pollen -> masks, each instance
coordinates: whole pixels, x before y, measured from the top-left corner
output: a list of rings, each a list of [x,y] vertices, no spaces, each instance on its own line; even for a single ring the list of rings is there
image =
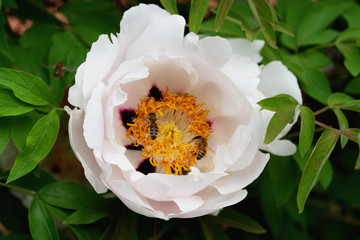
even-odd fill
[[[162,92],[162,98],[157,100],[153,97],[149,97],[141,100],[135,112],[136,116],[133,120],[133,123],[128,123],[129,128],[126,137],[133,140],[135,146],[143,146],[141,156],[145,158],[149,158],[152,165],[156,167],[162,167],[164,174],[182,175],[190,172],[190,167],[196,165],[198,161],[206,155],[207,142],[211,134],[210,126],[206,120],[209,111],[204,108],[204,103],[197,104],[196,97],[186,93],[182,94],[175,94],[169,93],[168,89]]]

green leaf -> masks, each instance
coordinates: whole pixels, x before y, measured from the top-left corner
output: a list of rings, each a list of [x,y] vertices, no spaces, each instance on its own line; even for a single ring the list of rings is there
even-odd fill
[[[338,33],[337,31],[330,29],[325,29],[348,8],[351,6],[350,1],[334,1],[319,1],[312,4],[307,10],[300,20],[298,18],[299,24],[298,28],[295,33],[296,37],[297,46],[306,46],[314,44],[320,44],[329,42],[335,39]]]
[[[4,151],[10,139],[11,134],[11,130],[10,125],[7,120],[8,119],[2,118],[0,118],[0,154]]]
[[[355,100],[352,97],[344,93],[337,93],[339,92],[335,93],[328,97],[327,104],[333,106],[346,103]]]
[[[255,40],[261,28],[257,27],[250,27],[245,18],[241,15],[230,12],[225,18],[223,23],[221,27],[217,30],[216,29],[216,18],[214,24],[215,32],[216,33],[212,35],[217,35],[222,34],[224,31],[228,31],[228,29],[231,25],[230,23],[234,24],[240,27],[240,29],[235,28],[229,31],[232,33],[227,37],[238,37],[243,38],[244,37],[243,32],[244,30],[246,38],[250,41],[251,41]],[[206,21],[206,23],[212,22],[213,19],[209,19],[211,20]],[[217,12],[213,10],[212,10],[211,11],[215,13]],[[202,30],[204,24],[203,24],[201,28]],[[241,35],[237,36],[237,34]]]
[[[282,58],[280,54],[279,55],[279,51],[271,47],[267,44],[265,44],[260,53],[260,54],[263,58],[262,63],[267,64],[271,62],[272,61],[277,60],[282,61]]]
[[[308,60],[308,56],[298,55],[292,55],[284,51],[280,51],[284,64],[296,75],[300,82],[301,88],[311,97],[324,104],[328,103],[327,102],[327,98],[331,95],[331,89],[328,81],[324,73],[318,70],[317,67],[310,66]]]
[[[226,17],[228,14],[230,10],[232,5],[233,5],[234,0],[221,0],[216,14],[215,23],[215,30],[216,32],[219,31],[224,22]]]
[[[69,209],[77,209],[93,201],[101,199],[101,196],[97,194],[94,190],[88,188],[81,185],[70,182],[56,182],[58,183],[53,183],[46,186],[39,190],[38,194],[39,198],[48,203],[55,206],[64,208]]]
[[[358,128],[348,128],[350,129],[345,129],[341,131],[343,132],[350,136],[352,138],[348,138],[353,141],[354,141],[354,142],[359,144],[360,142],[359,137],[360,139],[360,129]]]
[[[57,113],[53,110],[48,114],[40,119],[34,126],[31,130],[26,140],[26,148],[16,157],[14,165],[12,168],[7,182],[13,181],[23,176],[28,173],[35,168],[40,161],[45,158],[50,151],[56,140],[59,130],[59,119]]]
[[[177,7],[176,0],[160,0],[160,2],[162,5],[169,13],[174,14],[178,14],[178,10]]]
[[[337,118],[339,125],[340,130],[343,130],[349,128],[349,125],[346,117],[342,111],[340,109],[336,108],[331,108],[332,110],[335,114]],[[344,148],[346,145],[348,141],[348,138],[347,138],[343,135],[340,136],[341,147]]]
[[[299,140],[299,151],[302,157],[305,155],[312,143],[314,135],[315,125],[315,118],[313,112],[309,108],[305,106],[301,106],[300,108],[301,114],[301,126]]]
[[[357,77],[349,81],[345,87],[344,92],[349,93],[347,94],[352,94],[356,95],[356,94],[360,95],[360,76]]]
[[[103,228],[99,227],[98,225],[92,224],[89,224],[85,225],[68,225],[68,226],[75,234],[78,240],[96,240],[100,239],[100,237],[103,231]],[[63,222],[64,221],[71,215],[71,211],[66,209],[60,208],[58,208],[45,202],[44,203],[44,204],[48,210]]]
[[[348,29],[341,34],[336,42],[336,45],[339,50],[344,56],[345,57],[344,62],[345,67],[346,67],[353,76],[357,76],[360,72],[360,47],[356,46],[356,42],[360,37],[360,28],[356,28],[358,29]],[[350,39],[351,36],[354,39]]]
[[[278,95],[268,98],[262,100],[257,103],[258,104],[263,108],[261,109],[266,109],[272,111],[276,111],[276,112],[280,111],[287,110],[287,108],[291,108],[294,109],[298,106],[298,102],[292,96],[284,94],[278,94]]]
[[[241,32],[245,31],[245,35],[248,40],[251,41],[255,40],[260,31],[260,27],[256,21],[254,21],[254,17],[249,5],[246,2],[234,1],[231,8],[229,13],[228,14],[225,18],[224,26],[220,29],[223,29],[226,22],[230,22],[234,23],[240,27],[242,31]]]
[[[271,158],[267,165],[266,169],[268,173],[270,181],[271,187],[276,205],[276,207],[280,207],[285,205],[289,201],[295,190],[297,184],[298,178],[296,177],[297,169],[291,157],[282,157],[271,154]]]
[[[42,202],[42,201],[35,197],[31,204],[29,211],[29,221],[30,231],[32,236],[34,240],[38,239],[40,240],[47,239],[60,239],[55,224],[51,215]]]
[[[354,100],[351,96],[347,95],[344,93],[333,93],[328,99],[328,104],[329,106],[339,108],[353,111],[360,112],[360,100]]]
[[[348,24],[349,28],[358,27],[360,27],[360,23],[359,19],[360,13],[360,6],[356,2],[352,2],[352,6],[347,9],[343,14],[343,16],[346,20]]]
[[[87,224],[95,222],[100,219],[111,215],[118,210],[119,210],[119,200],[117,199],[102,199],[98,201],[91,202],[81,207],[67,218],[64,222],[66,224]]]
[[[114,217],[110,219],[110,224],[109,222],[108,227],[101,237],[100,240],[118,240],[121,235],[121,239],[132,240],[136,240],[137,238],[136,223],[136,215],[131,212],[122,212],[124,213],[114,214]]]
[[[15,9],[19,8],[18,7],[18,6],[15,1],[16,0],[4,0],[3,3],[3,7],[7,7]]]
[[[214,18],[210,18],[202,23],[200,28],[200,32],[211,36],[219,36],[227,38],[235,37],[236,38],[245,38],[245,34],[240,26],[226,19],[223,25],[219,31],[215,33],[215,20]]]
[[[267,144],[271,143],[281,132],[286,126],[288,123],[292,123],[294,120],[294,115],[290,112],[285,113],[281,114],[277,112],[278,113],[275,113],[271,119],[267,128],[264,143]]]
[[[336,106],[342,109],[349,110],[353,111],[360,112],[360,100],[352,100],[354,101],[350,101],[346,103],[339,105]]]
[[[204,236],[206,240],[215,240],[219,239],[224,240],[229,240],[229,238],[228,237],[220,227],[210,222],[202,220],[200,220],[200,222],[203,232]]]
[[[279,21],[280,22],[275,23],[273,27],[275,31],[281,32],[290,36],[293,37],[295,36],[292,31],[292,30],[289,25],[283,22]]]
[[[50,174],[42,170],[40,170],[38,176],[34,174],[28,174],[23,177],[16,180],[12,182],[12,186],[13,185],[29,190],[36,192],[45,186],[56,181]]]
[[[310,192],[314,186],[321,170],[334,148],[338,139],[338,133],[333,129],[328,129],[323,132],[315,146],[307,163],[303,172],[299,185],[297,197],[297,202],[299,213],[303,212],[305,204]]]
[[[50,95],[49,90],[47,86],[41,79],[27,73],[15,70],[3,68],[0,68],[0,85],[4,86],[11,89],[14,93],[15,96],[24,102],[34,105],[39,106],[43,106],[50,105]]]
[[[295,37],[296,36],[298,27],[301,23],[302,19],[308,10],[314,3],[310,1],[286,0],[288,1],[278,1],[276,5],[277,9],[279,12],[280,16],[282,16],[287,24],[289,24],[290,27],[294,33]],[[293,50],[297,50],[296,39],[296,38],[288,36],[290,35],[281,34],[280,37],[280,41],[285,47],[290,49]]]
[[[30,131],[38,120],[43,116],[34,111],[30,112],[22,115],[9,117],[5,117],[10,125],[11,127],[11,136],[14,143],[19,152],[23,152],[26,147],[26,140],[28,135]]]
[[[355,165],[355,170],[360,170],[360,143],[359,146],[359,151],[357,159]],[[358,140],[360,141],[360,134]]]
[[[69,227],[75,234],[78,240],[98,240],[100,239],[103,232],[103,228],[100,226],[92,224],[88,224],[90,225],[69,225]]]
[[[342,131],[344,132],[353,138],[348,138],[358,144],[358,147],[359,151],[357,159],[355,165],[355,170],[360,170],[360,129],[346,129]]]
[[[22,102],[15,97],[11,91],[11,90],[4,89],[0,89],[0,117],[7,116],[14,116],[23,114],[31,111],[35,108],[32,106]]]
[[[317,51],[306,51],[299,53],[299,55],[300,59],[301,58],[303,62],[305,62],[307,67],[312,68],[317,68],[315,69],[322,68],[329,65],[330,64],[332,64],[332,60],[326,56],[325,56],[323,52]]]
[[[50,85],[54,92],[53,96],[55,100],[54,103],[58,106],[61,102],[66,88],[73,82],[75,75],[76,69],[81,63],[85,61],[87,50],[83,43],[78,40],[74,33],[70,32],[60,32],[53,35],[51,39],[51,44],[50,49],[48,53],[48,63],[50,67],[48,68],[50,79]],[[53,73],[54,67],[58,62],[62,62],[64,65],[64,75],[61,79],[54,76]]]
[[[0,240],[33,240],[33,237],[32,239],[31,235],[20,233],[10,233],[10,235],[4,236],[0,236]]]
[[[106,33],[107,34],[119,32],[119,23],[121,19],[121,15],[116,11],[115,12],[114,3],[110,1],[92,0],[94,1],[85,1],[68,1],[59,9],[68,19],[71,24],[71,28],[70,31],[74,33],[78,37],[80,41],[85,43],[89,48],[93,42],[94,42],[98,39],[99,35]]]
[[[353,28],[349,28],[345,30],[341,33],[336,41],[336,43],[339,43],[344,42],[356,44],[360,37],[360,27],[355,27]]]
[[[320,183],[323,188],[323,189],[327,190],[331,183],[333,178],[333,169],[331,163],[328,161],[326,161],[319,175],[319,177],[318,179]]]
[[[24,150],[26,146],[26,139],[30,131],[33,127],[40,117],[34,112],[29,112],[29,113],[22,115],[14,117],[6,117],[8,123],[11,127],[11,133],[12,139],[19,152],[25,151]]]
[[[15,45],[11,45],[11,51],[14,56],[16,56],[14,60],[16,60],[10,66],[16,69],[20,69],[25,72],[30,73],[36,76],[41,79],[47,84],[49,79],[46,67],[46,59],[49,52],[50,42],[51,36],[57,31],[58,31],[54,25],[49,22],[34,22],[31,28],[27,29],[24,33],[19,40],[19,43]]]
[[[55,24],[59,26],[63,26],[65,24],[62,22],[52,14],[48,11],[46,10],[44,5],[37,1],[31,0],[16,0],[16,2],[19,8],[18,10],[21,15],[25,18],[27,18],[42,22],[50,22]]]
[[[249,5],[256,19],[260,26],[261,30],[270,46],[274,48],[277,48],[276,43],[276,36],[272,25],[275,25],[278,21],[273,11],[274,11],[271,5],[268,0],[248,0]]]
[[[262,100],[257,103],[263,108],[261,109],[266,109],[272,111],[276,111],[276,112],[270,121],[267,129],[265,138],[264,143],[267,144],[273,141],[280,133],[285,127],[289,123],[293,122],[296,115],[297,109],[300,106],[296,100],[292,97],[284,94],[280,94],[273,97]]]
[[[218,216],[208,216],[204,217],[208,223],[209,222],[216,224],[219,224],[225,227],[230,227],[239,229],[248,232],[256,234],[261,234],[266,232],[266,231],[261,225],[251,218],[243,214],[236,211],[232,210],[229,208],[224,208],[226,209],[222,210]]]
[[[206,12],[208,8],[208,3],[209,5],[210,0],[192,0],[191,3],[189,17],[189,26],[190,32],[198,33],[199,29],[204,17]]]
[[[0,44],[1,48],[0,49],[0,53],[1,53],[6,57],[11,60],[13,60],[13,58],[10,52],[9,46],[7,38],[7,34],[4,27],[1,23],[1,18],[0,20]],[[1,15],[0,15],[0,18],[4,17]]]
[[[259,193],[262,212],[269,228],[275,239],[278,239],[281,232],[284,226],[284,207],[278,207],[276,203],[272,183],[271,185],[271,180],[269,176],[269,171],[264,171],[261,176],[260,187],[260,193]]]

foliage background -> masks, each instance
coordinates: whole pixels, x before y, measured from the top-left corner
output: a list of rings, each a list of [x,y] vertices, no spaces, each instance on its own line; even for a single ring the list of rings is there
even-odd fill
[[[360,5],[358,1],[348,0],[322,0],[316,1],[300,0],[278,0],[272,8],[269,1],[257,0],[223,0],[219,2],[206,0],[185,1],[140,1],[144,3],[153,3],[163,6],[173,14],[177,12],[187,19],[189,30],[203,34],[266,40],[266,45],[262,51],[263,63],[280,59],[297,77],[302,88],[304,101],[301,114],[301,119],[286,137],[298,144],[300,150],[294,156],[284,157],[273,156],[261,176],[247,188],[249,193],[245,200],[222,211],[218,217],[208,216],[192,219],[176,219],[165,221],[143,217],[132,212],[110,194],[98,195],[90,188],[84,177],[81,167],[73,154],[69,145],[67,132],[67,115],[61,110],[66,103],[68,89],[74,82],[75,69],[85,60],[87,51],[99,35],[119,32],[119,23],[123,12],[130,7],[140,3],[136,0],[125,1],[83,0],[0,0],[0,207],[0,239],[221,239],[360,239],[360,177],[359,142],[359,115],[360,77]],[[285,102],[263,102],[263,107],[291,117],[299,106],[295,103],[291,104],[292,111],[286,111],[290,100],[286,98]],[[53,76],[53,69],[57,62],[63,62],[66,67],[64,77],[58,78]],[[319,137],[326,129],[330,129],[326,139]],[[283,123],[277,122],[270,130],[275,130]],[[306,202],[303,213],[299,214]],[[312,128],[315,133],[312,139]]]

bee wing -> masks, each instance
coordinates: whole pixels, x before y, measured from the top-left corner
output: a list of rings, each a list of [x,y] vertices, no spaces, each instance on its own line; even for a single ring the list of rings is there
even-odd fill
[[[54,64],[44,63],[40,64],[45,68],[50,69],[54,69],[57,65],[59,63]],[[77,67],[71,66],[64,66],[63,69],[69,72],[75,72],[77,69]]]
[[[56,65],[52,65],[47,63],[42,63],[41,66],[47,69],[54,68],[55,66]]]
[[[64,69],[69,72],[75,72],[77,69],[77,67],[65,66]]]

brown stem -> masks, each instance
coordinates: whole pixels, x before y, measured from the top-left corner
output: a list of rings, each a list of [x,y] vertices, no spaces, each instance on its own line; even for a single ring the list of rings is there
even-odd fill
[[[345,132],[347,131],[339,130],[337,129],[327,125],[323,123],[316,120],[315,119],[315,124],[316,124],[327,129],[331,129],[335,130],[338,134],[342,135],[356,142],[358,140],[354,138],[350,135]]]
[[[157,219],[155,219],[154,222],[154,231],[153,240],[156,240],[157,238]]]
[[[315,112],[314,111],[314,116],[316,116],[330,109],[331,108],[327,106],[325,107],[324,107]]]

